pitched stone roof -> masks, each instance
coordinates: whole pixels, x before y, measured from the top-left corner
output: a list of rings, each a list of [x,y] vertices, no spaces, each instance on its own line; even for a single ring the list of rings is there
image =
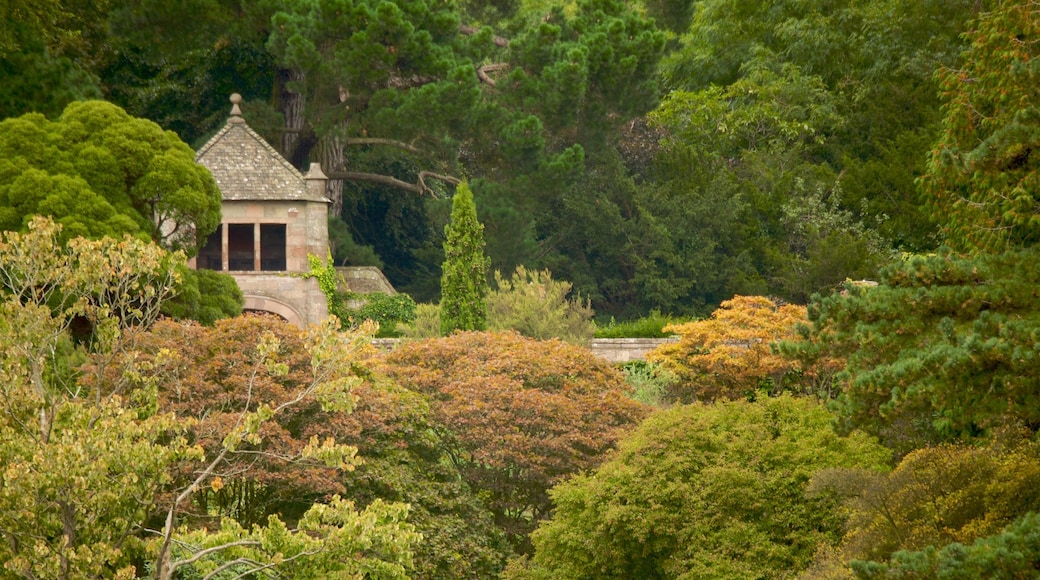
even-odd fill
[[[196,161],[210,170],[219,186],[224,201],[251,200],[292,200],[329,202],[324,196],[309,193],[303,176],[269,144],[246,124],[238,114],[237,102],[231,116],[225,126],[196,153]]]

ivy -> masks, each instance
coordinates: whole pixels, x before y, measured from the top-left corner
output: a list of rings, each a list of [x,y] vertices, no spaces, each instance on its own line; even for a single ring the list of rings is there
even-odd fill
[[[349,318],[349,314],[338,288],[342,279],[340,275],[336,270],[330,251],[324,262],[314,254],[308,254],[309,271],[301,276],[305,278],[313,278],[317,280],[321,291],[325,296],[327,301],[329,314],[334,315],[345,325]]]

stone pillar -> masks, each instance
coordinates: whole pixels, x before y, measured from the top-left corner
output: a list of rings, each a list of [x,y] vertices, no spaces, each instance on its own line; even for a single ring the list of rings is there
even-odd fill
[[[322,172],[320,164],[312,162],[308,172],[304,177],[308,193],[317,198],[326,198],[326,184],[328,177]]]

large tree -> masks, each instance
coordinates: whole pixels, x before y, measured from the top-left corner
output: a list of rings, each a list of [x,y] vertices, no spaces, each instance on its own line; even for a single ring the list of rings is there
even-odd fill
[[[651,416],[619,443],[618,453],[595,471],[575,477],[551,490],[556,512],[533,533],[534,558],[512,562],[507,578],[753,578],[793,576],[807,567],[819,547],[838,544],[845,520],[836,497],[810,493],[808,482],[814,473],[827,467],[850,466],[883,469],[890,452],[862,433],[840,438],[831,428],[831,416],[817,401],[784,396],[754,402],[740,401],[676,406]]]
[[[929,157],[928,170],[921,181],[929,207],[941,225],[947,242],[956,249],[967,251],[998,251],[1036,244],[1040,239],[1040,165],[1034,150],[1040,143],[1040,90],[1037,86],[1036,60],[1040,53],[1040,16],[1034,3],[1026,0],[1005,0],[996,3],[992,10],[980,14],[969,36],[971,44],[962,67],[944,69],[940,75],[945,101],[943,131]]]
[[[220,192],[208,171],[194,161],[194,152],[174,134],[145,119],[134,118],[113,104],[97,101],[71,103],[57,120],[51,121],[37,113],[0,122],[0,230],[22,230],[35,214],[49,215],[64,226],[64,234],[69,237],[138,234],[172,250],[182,250],[193,256],[220,221]]]
[[[435,436],[468,485],[487,500],[496,522],[520,550],[530,548],[526,537],[535,524],[549,515],[552,506],[547,493],[552,485],[603,460],[623,433],[645,416],[647,409],[626,396],[626,387],[620,373],[586,349],[555,340],[541,341],[525,338],[513,332],[493,333],[466,332],[439,339],[405,343],[387,356],[380,369],[403,386],[427,395],[437,424]]]

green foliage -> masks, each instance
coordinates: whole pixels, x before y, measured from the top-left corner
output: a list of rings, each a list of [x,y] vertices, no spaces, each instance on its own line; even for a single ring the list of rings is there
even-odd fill
[[[398,329],[401,333],[402,337],[409,339],[418,339],[439,338],[441,335],[440,308],[438,304],[423,303],[417,305],[415,312],[415,318],[411,323],[399,325]]]
[[[493,331],[513,330],[527,337],[544,340],[555,338],[575,344],[588,344],[595,332],[595,326],[592,320],[593,313],[587,301],[583,304],[580,297],[568,299],[571,289],[571,283],[553,280],[550,271],[530,271],[519,265],[510,280],[505,280],[497,270],[494,275],[498,287],[488,295],[488,328]]]
[[[7,576],[59,578],[98,576],[133,578],[133,558],[144,555],[136,531],[153,512],[159,493],[171,480],[171,468],[177,461],[198,459],[201,453],[182,436],[191,423],[157,410],[155,387],[146,364],[124,371],[137,371],[131,389],[88,383],[93,371],[71,369],[86,356],[108,363],[132,346],[135,331],[158,318],[160,305],[170,295],[183,254],[170,255],[157,246],[133,238],[59,241],[61,227],[45,217],[30,221],[27,233],[4,232],[0,244],[0,442],[4,484],[0,488],[0,561]],[[72,329],[84,326],[88,329],[77,334],[78,349],[73,351]]]
[[[877,469],[884,466],[889,452],[862,433],[840,438],[831,428],[832,416],[816,401],[783,396],[750,403],[746,401],[679,406],[655,413],[620,443],[617,455],[590,474],[579,475],[551,490],[556,509],[553,517],[532,533],[536,551],[530,560],[513,562],[506,578],[755,578],[792,576],[807,567],[818,547],[838,544],[845,521],[837,499],[807,493],[808,479],[822,468],[844,466]]]
[[[401,293],[390,295],[379,292],[360,294],[348,292],[337,294],[337,300],[344,305],[341,310],[344,323],[356,326],[366,320],[372,320],[379,324],[379,332],[376,337],[399,337],[398,324],[408,324],[415,320],[417,306],[411,296]],[[359,302],[360,306],[351,309],[349,305],[353,302]]]
[[[277,516],[272,515],[264,526],[258,525],[248,529],[229,519],[224,519],[219,530],[198,529],[181,531],[175,557],[191,562],[179,568],[177,577],[209,575],[219,571],[240,575],[249,575],[261,569],[282,569],[290,572],[293,578],[318,580],[335,576],[346,577],[366,577],[405,580],[412,565],[412,548],[421,542],[422,536],[406,521],[408,506],[401,504],[389,504],[378,500],[361,510],[356,509],[353,503],[334,495],[327,503],[316,503],[304,514],[295,530],[291,530]]]
[[[606,326],[597,326],[594,338],[665,338],[673,334],[662,331],[665,326],[680,322],[672,316],[664,315],[658,310],[652,310],[649,314],[633,321],[617,322],[612,317]]]
[[[163,304],[163,314],[179,320],[191,319],[205,325],[211,325],[220,319],[238,316],[242,313],[244,301],[241,290],[233,278],[227,274],[211,270],[192,270],[185,267],[179,271],[180,281],[174,297]]]
[[[359,244],[355,241],[348,225],[340,218],[332,216],[329,220],[330,251],[334,262],[341,265],[362,266],[372,266],[383,269],[384,264],[372,247]]]
[[[626,381],[631,389],[631,398],[649,406],[660,408],[666,406],[679,378],[661,364],[643,361],[632,361],[622,366]]]
[[[885,563],[856,561],[851,564],[857,577],[864,580],[886,578],[940,578],[952,580],[970,580],[978,578],[994,578],[1007,579],[1036,577],[1036,562],[1040,560],[1040,514],[1029,513],[1010,525],[1001,533],[979,539],[970,545],[954,543],[938,548],[931,546],[921,551],[900,551]]]
[[[957,250],[995,252],[1034,245],[1040,240],[1040,197],[1037,193],[1040,176],[1036,159],[1030,154],[1040,139],[1040,95],[1037,88],[1037,41],[1040,37],[1040,20],[1032,3],[1025,0],[1000,1],[992,10],[980,13],[969,35],[971,42],[963,66],[943,69],[940,74],[945,101],[943,130],[929,157],[927,171],[921,180],[928,207],[943,229],[947,242]]]
[[[344,296],[338,289],[346,285],[341,276],[335,268],[330,252],[324,262],[316,256],[308,254],[309,271],[303,277],[316,279],[320,290],[326,298],[329,315],[335,315],[345,327],[350,325],[349,315]]]
[[[164,247],[193,255],[220,221],[220,193],[209,171],[194,162],[194,153],[175,134],[163,130],[150,121],[134,118],[119,108],[103,101],[72,102],[54,122],[34,113],[0,122],[0,230],[23,230],[33,214],[49,215],[64,226],[64,235],[92,237],[134,235],[153,240]]]
[[[1040,281],[1040,250],[1029,249],[997,255],[962,257],[945,250],[933,256],[915,256],[884,269],[877,287],[852,285],[844,293],[817,300],[809,310],[812,329],[805,329],[804,338],[829,356],[847,360],[845,387],[836,407],[845,425],[878,433],[892,448],[906,452],[932,442],[958,437],[975,438],[1002,424],[1024,424],[1035,430],[1040,421],[1036,393],[1040,306],[1035,290]]]
[[[27,28],[8,22],[0,36],[10,32],[19,44],[18,50],[4,54],[0,47],[0,78],[4,79],[5,90],[0,95],[0,119],[36,112],[52,118],[58,116],[68,103],[77,100],[100,99],[102,95],[96,78],[66,55],[58,56],[45,44],[43,37],[25,33]],[[4,41],[0,37],[0,46]]]
[[[440,315],[441,321],[441,333],[446,336],[457,330],[485,330],[487,323],[487,297],[489,290],[487,275],[490,262],[484,255],[483,225],[478,221],[472,194],[467,185],[462,183],[454,195],[451,221],[445,229],[446,239],[444,243],[445,261],[442,268]]]
[[[899,551],[917,550],[954,543],[969,544],[974,540],[995,534],[1040,504],[1040,448],[1036,443],[1023,439],[1021,431],[1006,433],[997,441],[984,446],[944,445],[917,450],[905,456],[892,472],[883,474],[854,470],[829,470],[816,475],[812,483],[813,490],[843,496],[850,514],[848,528],[839,553],[840,563],[847,567],[849,562],[857,560],[885,561]]]

